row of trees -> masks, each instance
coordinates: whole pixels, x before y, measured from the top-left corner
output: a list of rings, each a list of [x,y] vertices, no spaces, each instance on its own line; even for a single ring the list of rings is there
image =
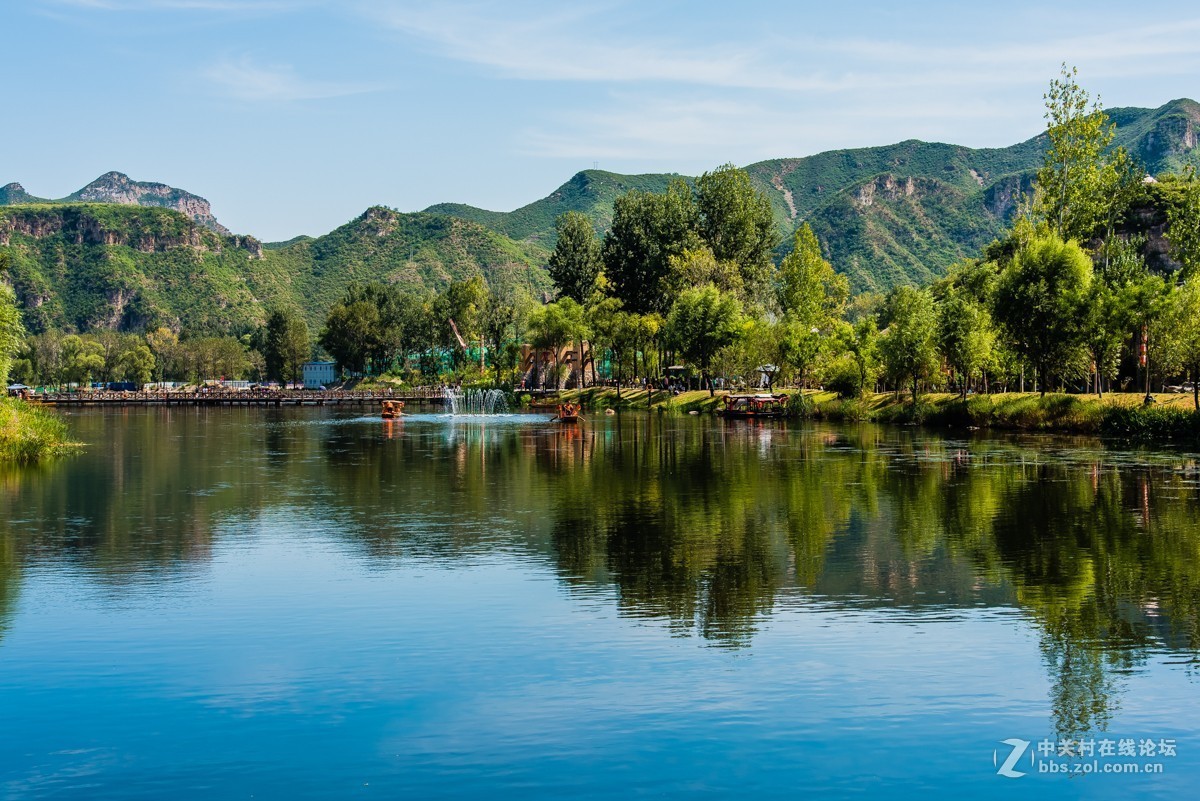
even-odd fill
[[[585,216],[570,212],[559,219],[559,239],[549,267],[561,299],[543,310],[542,317],[579,320],[557,340],[587,339],[610,354],[619,376],[649,344],[697,368],[711,389],[713,374],[757,378],[760,366],[775,366],[766,379],[827,384],[846,394],[857,394],[878,383],[911,389],[915,400],[922,386],[969,389],[1080,387],[1086,378],[1099,394],[1122,373],[1132,379],[1138,355],[1146,354],[1142,377],[1200,376],[1200,310],[1195,305],[1200,293],[1200,184],[1194,176],[1161,176],[1171,253],[1182,269],[1171,275],[1153,274],[1144,261],[1145,239],[1129,231],[1131,213],[1148,202],[1145,174],[1122,148],[1112,146],[1116,128],[1065,68],[1046,96],[1048,129],[1045,162],[1010,234],[930,288],[899,287],[887,296],[850,297],[845,279],[833,271],[807,224],[796,232],[791,251],[776,268],[769,257],[775,246],[767,201],[753,191],[747,175],[729,165],[700,177],[694,190],[677,181],[663,194],[632,192],[617,200],[611,229],[599,240]]]
[[[32,385],[58,386],[94,382],[130,382],[141,385],[152,381],[261,378],[265,375],[262,353],[250,347],[249,337],[210,337],[181,339],[173,332],[164,328],[141,335],[104,331],[80,335],[49,331],[25,338],[18,343],[10,374],[13,380]]]

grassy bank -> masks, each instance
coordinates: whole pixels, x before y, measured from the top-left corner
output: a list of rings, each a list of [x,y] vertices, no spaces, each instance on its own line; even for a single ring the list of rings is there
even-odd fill
[[[54,457],[74,450],[79,445],[70,441],[67,427],[63,421],[52,412],[27,403],[7,398],[0,398],[0,462],[31,463]]]
[[[870,422],[964,428],[1092,434],[1146,442],[1168,442],[1200,445],[1200,416],[1193,411],[1191,395],[1159,394],[1154,405],[1144,408],[1141,393],[1111,394],[1101,399],[1086,395],[1019,393],[971,396],[964,400],[953,394],[924,394],[915,408],[907,396],[890,393],[873,394],[859,399],[839,399],[834,393],[817,391],[787,391],[794,397],[790,406],[796,417],[844,422]],[[693,391],[671,396],[659,390],[650,401],[646,391],[623,390],[619,401],[613,388],[593,388],[563,393],[563,398],[579,402],[586,409],[649,409],[669,413],[711,413],[721,406],[722,392],[711,398],[707,391]]]

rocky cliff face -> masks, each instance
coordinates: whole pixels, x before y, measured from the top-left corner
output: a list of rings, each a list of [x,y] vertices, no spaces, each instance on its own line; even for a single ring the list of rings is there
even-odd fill
[[[204,252],[220,253],[229,248],[245,251],[252,260],[264,257],[262,243],[250,236],[220,236],[189,220],[161,212],[154,213],[133,211],[116,219],[99,216],[89,206],[66,204],[27,209],[23,208],[0,210],[0,246],[11,245],[15,234],[36,239],[59,236],[68,244],[91,246],[124,246],[143,253],[159,253],[185,246]]]
[[[869,181],[860,186],[854,194],[857,205],[861,208],[872,206],[877,198],[888,201],[893,201],[912,196],[918,191],[918,181],[912,177],[900,178],[894,175],[886,174]],[[921,183],[930,183],[926,181]]]
[[[24,204],[101,203],[166,208],[180,212],[196,223],[220,235],[228,236],[231,232],[217,221],[207,200],[189,192],[159,183],[134,181],[121,172],[110,172],[101,176],[78,191],[65,198],[54,200],[37,197],[28,193],[21,184],[14,182],[0,188],[0,206]]]
[[[229,231],[217,221],[207,200],[194,194],[159,183],[133,181],[127,175],[117,172],[108,172],[69,197],[68,201],[113,203],[125,205],[154,206],[175,209],[199,224],[220,234],[229,235]]]

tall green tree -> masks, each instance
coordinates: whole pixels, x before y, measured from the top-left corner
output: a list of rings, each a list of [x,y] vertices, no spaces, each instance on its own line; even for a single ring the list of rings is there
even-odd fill
[[[888,372],[900,385],[910,381],[912,389],[912,401],[915,409],[918,400],[920,381],[930,376],[937,367],[937,318],[933,299],[929,292],[908,286],[899,286],[889,295],[887,306],[889,324],[880,338],[879,346],[882,358]]]
[[[175,374],[179,359],[179,339],[176,333],[165,327],[160,327],[147,333],[145,337],[146,344],[154,356],[153,379],[161,382],[167,374]]]
[[[334,303],[328,312],[324,326],[317,341],[335,360],[340,370],[346,370],[356,373],[365,373],[372,354],[377,349],[382,325],[378,306],[365,300]]]
[[[778,281],[778,302],[783,313],[803,325],[823,327],[842,315],[849,297],[849,285],[846,277],[836,272],[822,253],[819,241],[809,225],[805,222],[795,231],[792,249],[784,258],[779,268]]]
[[[1174,293],[1174,284],[1166,281],[1161,275],[1148,274],[1128,290],[1132,299],[1131,306],[1134,325],[1139,335],[1138,340],[1145,345],[1146,360],[1141,370],[1143,386],[1147,399],[1151,396],[1153,375],[1156,369],[1161,374],[1174,368],[1167,360],[1170,350],[1170,344],[1176,334],[1173,329],[1170,311]]]
[[[1171,245],[1172,254],[1182,267],[1182,278],[1186,280],[1200,273],[1200,180],[1193,169],[1189,169],[1186,180],[1179,182],[1177,200],[1168,207],[1168,219],[1167,238]]]
[[[1047,125],[1047,144],[1042,168],[1037,172],[1034,210],[1038,217],[1045,220],[1061,239],[1087,242],[1114,219],[1114,211],[1136,186],[1140,175],[1123,149],[1111,147],[1115,134],[1115,126],[1101,107],[1077,82],[1077,70],[1063,64],[1060,76],[1052,81],[1048,92],[1044,95]]]
[[[879,333],[877,321],[874,316],[868,316],[860,319],[852,325],[844,324],[848,335],[844,337],[845,348],[850,354],[858,371],[858,395],[862,396],[866,391],[869,382],[874,383],[880,360],[878,344]]]
[[[671,257],[700,247],[698,211],[690,189],[682,180],[673,180],[665,193],[657,194],[635,190],[618,197],[614,205],[613,222],[604,239],[602,250],[605,275],[611,286],[613,295],[621,300],[626,310],[635,313],[664,312],[669,308],[673,299],[668,287]]]
[[[491,288],[488,292],[481,318],[480,325],[483,332],[484,339],[491,351],[496,386],[501,385],[501,371],[506,366],[504,357],[505,345],[514,339],[518,311],[517,304],[510,292],[497,288]]]
[[[0,389],[7,385],[9,372],[12,362],[24,339],[24,332],[15,296],[11,288],[4,284],[0,284]]]
[[[87,383],[104,368],[104,348],[98,342],[75,335],[68,335],[62,339],[62,365],[63,375],[66,381],[79,384]]]
[[[637,317],[623,310],[621,302],[615,298],[604,298],[590,310],[593,347],[598,346],[610,354],[616,386],[617,400],[621,400],[622,386],[627,376],[627,368],[631,366],[636,359],[637,329]]]
[[[1191,275],[1172,295],[1165,311],[1165,325],[1160,327],[1166,335],[1165,362],[1185,371],[1193,385],[1194,408],[1200,413],[1200,275]]]
[[[586,304],[596,289],[603,267],[600,244],[591,222],[587,216],[577,211],[568,211],[556,220],[557,241],[548,263],[548,271],[561,297],[568,297],[581,304]]]
[[[685,289],[706,284],[712,284],[722,291],[732,293],[740,297],[745,297],[745,286],[742,275],[735,263],[717,260],[712,250],[705,245],[695,249],[689,249],[678,255],[672,255],[669,260],[669,275],[666,283],[669,294],[674,298]]]
[[[553,355],[555,388],[560,390],[562,382],[560,352],[564,345],[585,339],[589,333],[583,307],[570,298],[563,298],[558,301],[542,306],[531,315],[529,326],[532,336],[532,343],[538,350],[551,350]],[[577,365],[579,385],[582,386],[583,374],[582,354],[580,354]]]
[[[787,325],[780,328],[780,335],[786,335],[790,344],[789,351],[801,382],[806,381],[811,370],[817,363],[837,321],[843,316],[849,296],[849,286],[846,277],[835,272],[831,264],[823,257],[819,241],[809,225],[805,223],[795,232],[792,249],[783,260],[778,270],[777,299]]]
[[[474,276],[467,280],[452,281],[434,300],[434,313],[436,322],[443,327],[445,342],[451,349],[453,363],[457,367],[464,363],[466,355],[465,348],[460,346],[454,333],[455,328],[467,346],[482,340],[482,317],[487,298],[487,288],[481,276]]]
[[[342,299],[330,307],[318,342],[339,364],[340,369],[356,372],[384,372],[401,359],[414,352],[428,352],[446,346],[450,331],[447,319],[449,306],[443,303],[439,325],[435,323],[433,305],[427,298],[405,291],[394,285],[374,282],[350,285]],[[469,321],[473,324],[478,321],[472,317]],[[482,282],[477,285],[482,292]]]
[[[121,355],[119,368],[121,380],[132,381],[140,387],[151,381],[156,365],[154,354],[146,344],[140,343],[125,350]]]
[[[998,280],[993,303],[993,316],[1017,355],[1036,367],[1043,396],[1051,377],[1064,377],[1079,370],[1084,361],[1083,352],[1086,328],[1088,294],[1093,272],[1092,261],[1075,241],[1065,242],[1053,232],[1034,236],[1019,249]]]
[[[666,321],[667,344],[689,362],[699,367],[712,395],[714,388],[710,373],[712,361],[717,352],[731,344],[741,335],[743,318],[740,304],[734,296],[722,292],[710,285],[685,290],[675,302]]]
[[[300,380],[303,363],[309,359],[311,354],[311,343],[307,323],[296,311],[277,309],[268,316],[262,346],[267,376],[284,382]]]
[[[766,284],[773,266],[772,255],[778,239],[768,199],[755,189],[747,172],[730,164],[725,165],[704,174],[697,180],[695,193],[700,233],[718,262],[729,263],[739,273],[742,286],[750,297],[755,297]]]
[[[1141,253],[1144,239],[1129,239],[1112,237],[1105,241],[1103,260],[1096,264],[1086,304],[1085,343],[1091,355],[1093,369],[1094,391],[1102,398],[1105,379],[1110,380],[1117,374],[1120,356],[1135,327],[1135,304],[1141,293],[1139,288],[1148,275],[1147,268]]]
[[[959,379],[960,395],[965,398],[969,383],[980,374],[990,358],[994,342],[994,334],[990,317],[986,309],[960,292],[951,291],[939,304],[937,335],[939,350]]]

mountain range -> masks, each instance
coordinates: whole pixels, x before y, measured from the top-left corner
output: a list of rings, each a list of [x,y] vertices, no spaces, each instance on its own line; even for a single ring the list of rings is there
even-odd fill
[[[375,206],[327,235],[264,244],[251,236],[234,236],[218,222],[205,198],[163,184],[139,182],[112,171],[63,199],[33,197],[17,182],[0,188],[0,253],[9,254],[9,280],[24,304],[29,327],[128,328],[160,324],[197,330],[241,330],[262,321],[267,306],[294,305],[316,323],[351,281],[378,279],[431,290],[473,274],[540,293],[550,289],[544,266],[554,243],[554,220],[565,211],[583,211],[601,233],[610,225],[614,200],[628,190],[662,191],[677,174],[625,175],[591,169],[578,173],[546,197],[507,213],[458,204],[439,204],[413,214]],[[927,283],[1001,234],[1042,160],[1043,135],[1005,148],[981,149],[912,140],[885,146],[825,152],[807,157],[761,161],[743,168],[770,202],[783,255],[796,228],[805,221],[813,227],[834,266],[849,277],[853,289],[882,291],[900,283]],[[1180,98],[1156,109],[1120,108],[1107,110],[1117,127],[1117,139],[1152,175],[1200,165],[1200,103]]]

